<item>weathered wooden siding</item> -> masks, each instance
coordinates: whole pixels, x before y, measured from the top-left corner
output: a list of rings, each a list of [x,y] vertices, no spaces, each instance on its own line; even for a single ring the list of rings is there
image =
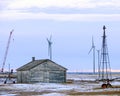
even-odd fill
[[[62,71],[50,71],[49,75],[50,73],[49,78],[49,82],[52,83],[62,83],[66,82],[64,72]]]
[[[17,74],[17,82],[20,83],[29,83],[29,74],[30,76],[29,71],[18,71]]]
[[[62,83],[66,82],[66,71],[61,68],[62,67],[58,65],[53,63],[53,62],[48,61],[46,62],[45,62],[41,64],[40,64],[33,68],[27,71],[20,71],[16,72],[18,73],[18,82],[23,83],[33,83],[37,82],[52,83]]]

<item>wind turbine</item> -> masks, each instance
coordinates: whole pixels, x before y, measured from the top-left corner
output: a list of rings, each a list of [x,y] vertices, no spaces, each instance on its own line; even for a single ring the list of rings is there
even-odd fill
[[[93,37],[92,35],[92,46],[88,54],[93,50],[93,72],[95,75],[95,47]]]
[[[100,79],[100,50],[97,50],[98,56],[98,79]]]
[[[50,60],[52,60],[52,43],[51,38],[52,40],[52,34],[49,39],[47,37],[48,47],[48,56],[50,56]]]

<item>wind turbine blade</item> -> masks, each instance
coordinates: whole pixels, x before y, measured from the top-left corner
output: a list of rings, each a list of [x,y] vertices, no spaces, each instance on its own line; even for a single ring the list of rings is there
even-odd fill
[[[89,50],[88,54],[92,51],[93,47],[91,47],[90,52]]]
[[[94,47],[94,39],[92,35],[92,47]]]
[[[50,61],[52,58],[52,45],[51,47],[52,43],[52,40],[51,42],[52,36],[51,34],[49,40],[47,37],[48,47],[48,56],[50,56]]]
[[[92,38],[92,47],[94,44],[93,35]]]
[[[46,38],[46,39],[48,43],[48,57],[50,54],[50,42],[48,38]]]
[[[46,38],[47,42],[49,42],[48,38]]]
[[[52,41],[52,35],[51,35],[49,41],[51,47]]]
[[[50,35],[50,40],[49,38],[50,42],[52,38],[52,35]]]

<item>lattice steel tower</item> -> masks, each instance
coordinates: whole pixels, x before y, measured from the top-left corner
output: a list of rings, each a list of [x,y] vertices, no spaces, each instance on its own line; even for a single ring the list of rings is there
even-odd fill
[[[106,27],[104,26],[103,25],[103,30],[102,43],[101,53],[100,64],[100,75],[99,80],[106,81],[109,79],[110,81],[112,79],[111,72],[110,62],[109,57],[107,44],[106,37],[106,32],[105,31]]]

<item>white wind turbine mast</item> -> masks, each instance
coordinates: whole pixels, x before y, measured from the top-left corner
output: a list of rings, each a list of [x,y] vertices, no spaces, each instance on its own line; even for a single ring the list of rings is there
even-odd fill
[[[93,37],[92,35],[92,46],[88,54],[93,50],[93,72],[95,75],[95,47]]]
[[[52,60],[52,43],[51,38],[52,40],[52,34],[49,39],[47,37],[48,47],[48,56],[50,56],[50,60]]]

